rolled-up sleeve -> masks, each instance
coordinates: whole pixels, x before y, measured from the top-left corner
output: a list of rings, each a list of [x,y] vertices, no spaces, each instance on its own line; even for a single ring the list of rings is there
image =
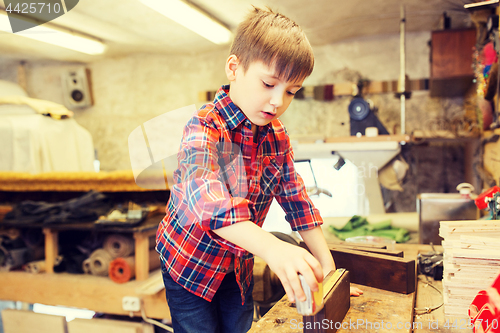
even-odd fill
[[[290,223],[292,230],[297,231],[310,229],[323,224],[323,221],[317,208],[316,209],[307,193],[303,180],[298,174],[295,169],[293,159],[293,152],[289,141],[287,141],[287,147],[285,151],[283,167],[281,174],[282,189],[276,199],[285,212],[285,219]]]

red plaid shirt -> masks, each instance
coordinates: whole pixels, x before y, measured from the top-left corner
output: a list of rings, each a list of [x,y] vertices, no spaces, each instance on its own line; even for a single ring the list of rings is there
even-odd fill
[[[229,86],[224,86],[218,90],[213,103],[206,104],[192,117],[185,127],[178,156],[178,168],[174,173],[174,184],[171,189],[165,217],[160,224],[157,233],[157,249],[165,268],[175,281],[194,294],[211,301],[226,273],[233,262],[237,281],[241,289],[242,301],[252,279],[253,269],[253,256],[242,248],[218,236],[212,230],[250,219],[261,227],[274,197],[286,213],[286,219],[294,230],[304,230],[321,225],[323,221],[307,195],[303,181],[294,169],[293,154],[288,136],[282,123],[278,119],[260,128],[258,138],[254,144],[250,122],[243,113],[231,100],[228,95]]]

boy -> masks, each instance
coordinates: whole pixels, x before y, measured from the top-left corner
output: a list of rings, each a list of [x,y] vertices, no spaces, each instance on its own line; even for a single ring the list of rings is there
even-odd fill
[[[295,172],[290,141],[283,125],[278,119],[286,110],[296,92],[300,89],[305,78],[312,73],[314,62],[312,48],[299,26],[285,16],[271,11],[255,8],[239,26],[225,68],[230,85],[218,89],[214,102],[202,106],[186,125],[178,157],[179,167],[174,173],[175,184],[171,189],[166,216],[160,224],[157,234],[157,250],[160,254],[167,299],[175,332],[245,332],[250,329],[253,315],[252,288],[253,255],[260,256],[279,277],[290,301],[306,299],[297,275],[301,273],[313,291],[318,290],[318,283],[335,265],[321,230],[322,219],[307,195],[302,179]],[[283,242],[261,228],[273,198],[284,208],[288,222],[299,232],[312,254],[299,247]]]

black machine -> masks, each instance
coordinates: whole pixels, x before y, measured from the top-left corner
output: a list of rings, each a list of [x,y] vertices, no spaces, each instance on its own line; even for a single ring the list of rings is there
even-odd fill
[[[365,135],[365,129],[368,127],[374,127],[378,128],[378,134],[390,134],[387,130],[377,117],[375,113],[375,108],[371,106],[366,100],[359,96],[355,96],[352,100],[348,108],[349,113],[350,117],[350,134],[355,137],[357,133],[361,133],[361,135]]]

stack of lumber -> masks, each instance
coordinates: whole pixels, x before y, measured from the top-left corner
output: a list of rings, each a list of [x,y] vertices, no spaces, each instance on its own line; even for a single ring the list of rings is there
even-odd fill
[[[478,220],[476,221],[441,221],[439,234],[444,240],[442,244],[444,251],[443,295],[445,316],[467,317],[469,305],[479,291],[490,287],[494,279],[500,272],[500,220]]]

